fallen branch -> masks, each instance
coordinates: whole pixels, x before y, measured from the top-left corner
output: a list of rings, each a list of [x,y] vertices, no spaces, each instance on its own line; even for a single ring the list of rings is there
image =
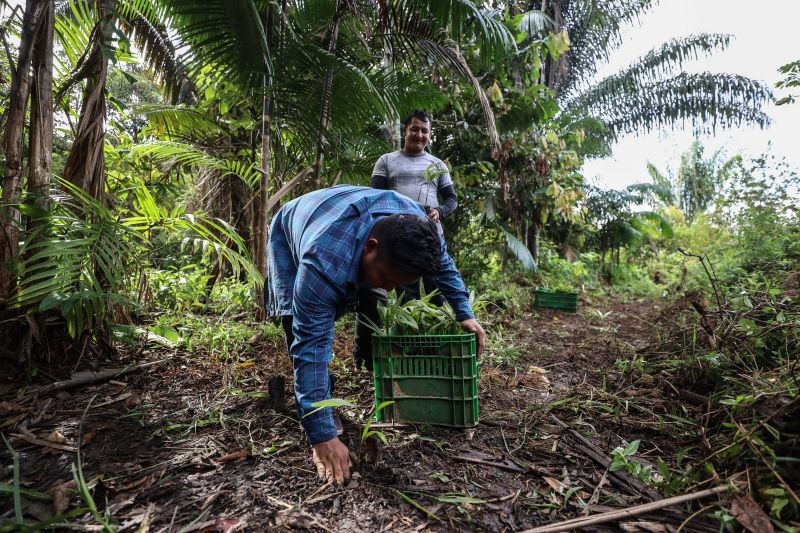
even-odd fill
[[[565,429],[579,441],[579,446],[580,450],[604,468],[608,469],[612,462],[611,458],[607,456],[595,445],[578,432],[570,427],[556,416],[551,414],[551,418],[559,425]],[[657,501],[662,499],[663,497],[659,492],[623,471],[608,472],[608,477],[618,483],[626,484],[637,492],[643,497],[652,501]]]
[[[82,386],[112,379],[144,368],[162,363],[168,360],[165,359],[156,361],[146,362],[126,367],[102,371],[97,373],[85,373],[71,379],[57,382],[37,388],[26,394],[26,397],[31,396],[41,395],[53,392]]]
[[[557,523],[526,530],[519,533],[555,533],[568,531],[636,516],[675,505],[704,498],[722,493],[732,489],[732,485],[722,485],[717,487],[693,493],[677,496],[624,509],[602,513],[597,515],[572,519]]]

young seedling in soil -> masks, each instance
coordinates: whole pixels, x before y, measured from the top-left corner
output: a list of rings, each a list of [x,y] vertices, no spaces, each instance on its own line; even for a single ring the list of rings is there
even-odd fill
[[[371,428],[372,421],[382,409],[394,404],[394,401],[384,401],[374,408],[370,413],[361,433],[360,437],[359,446],[360,450],[356,457],[361,464],[362,460],[373,465],[378,464],[380,456],[380,449],[378,445],[378,440],[382,441],[384,445],[388,445],[388,440],[384,432],[377,430]],[[332,398],[332,399],[319,401],[311,405],[316,408],[303,416],[305,417],[327,407],[340,407],[344,406],[354,408],[358,407],[354,403],[344,399]]]

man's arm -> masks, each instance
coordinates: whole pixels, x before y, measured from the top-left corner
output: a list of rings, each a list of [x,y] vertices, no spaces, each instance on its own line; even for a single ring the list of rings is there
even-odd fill
[[[456,315],[456,319],[460,322],[469,319],[474,319],[473,311],[469,302],[469,292],[466,287],[460,274],[456,268],[454,262],[447,252],[446,245],[442,239],[442,257],[441,268],[434,278],[437,286],[443,296],[453,308]]]
[[[436,208],[439,212],[440,219],[443,219],[450,215],[458,206],[457,196],[453,185],[452,184],[439,189],[439,195],[441,199],[440,205]]]
[[[388,166],[387,155],[383,154],[376,162],[373,169],[371,179],[371,187],[384,190],[388,189]]]
[[[341,485],[350,478],[349,449],[338,439],[332,408],[325,408],[309,415],[314,409],[312,403],[331,398],[331,386],[328,367],[332,354],[336,305],[339,295],[312,265],[301,264],[296,281],[293,302],[293,333],[295,340],[290,349],[294,367],[296,404],[300,420],[312,445],[312,458],[320,479],[329,479]]]
[[[370,186],[373,188],[386,190],[388,187],[388,180],[386,176],[378,175],[373,175],[371,178],[371,182]]]
[[[314,267],[301,264],[296,278],[293,302],[293,328],[294,342],[290,349],[294,369],[295,395],[300,420],[312,445],[335,438],[337,434],[331,407],[323,409],[311,415],[305,416],[315,409],[311,404],[330,398],[330,387],[328,367],[331,358],[334,333],[335,308],[336,294],[327,281],[320,277]]]
[[[484,351],[486,340],[486,334],[475,318],[469,301],[470,295],[452,259],[447,252],[446,245],[442,240],[442,264],[439,272],[434,278],[436,285],[444,297],[453,308],[457,318],[464,330],[475,334],[477,343],[477,354],[480,355]]]

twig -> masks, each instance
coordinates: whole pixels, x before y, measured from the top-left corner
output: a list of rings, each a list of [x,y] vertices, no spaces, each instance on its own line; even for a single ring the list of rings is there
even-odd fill
[[[772,473],[780,483],[792,496],[796,503],[800,504],[800,498],[791,487],[774,468],[773,468],[754,444],[749,434],[746,434],[745,437],[749,446],[752,450]],[[739,430],[745,432],[744,428],[735,420],[733,420]]]
[[[708,258],[708,254],[699,255],[690,253],[678,247],[678,251],[685,256],[698,259],[703,267],[713,290],[718,307],[718,311],[721,320],[723,317],[723,303],[718,291],[716,275],[713,273],[713,266]],[[706,262],[708,262],[708,266],[707,268]],[[711,272],[709,269],[710,266]]]
[[[618,520],[658,510],[671,506],[712,496],[731,490],[731,485],[722,485],[714,488],[693,493],[677,496],[624,509],[603,513],[588,517],[582,517],[523,531],[519,533],[552,533],[563,532]]]
[[[126,367],[108,370],[92,374],[87,374],[68,380],[61,381],[44,386],[33,390],[26,394],[28,396],[40,395],[103,381],[127,374],[140,369],[166,362],[166,358],[161,360],[148,362]]]
[[[704,506],[699,509],[686,518],[679,526],[674,533],[680,533],[689,522],[699,515],[714,506]]]
[[[478,464],[495,467],[501,469],[517,473],[526,473],[530,470],[521,467],[515,464],[511,465],[505,463],[501,463],[483,460],[481,459],[464,456],[452,456],[451,458],[455,460],[476,464]]]
[[[32,437],[23,434],[13,433],[11,436],[25,441],[29,443],[41,446],[49,447],[57,450],[69,452],[77,452],[77,448],[61,444],[54,443],[46,440]]]
[[[307,498],[303,502],[300,506],[304,506],[307,502],[326,489],[332,485],[334,481],[335,480],[331,479],[322,485],[313,493]]]

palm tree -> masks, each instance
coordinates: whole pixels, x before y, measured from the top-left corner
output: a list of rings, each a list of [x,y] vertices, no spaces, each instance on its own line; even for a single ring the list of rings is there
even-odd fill
[[[587,143],[588,155],[601,156],[610,154],[610,143],[622,135],[656,130],[660,128],[690,126],[696,130],[707,131],[720,127],[734,127],[745,123],[765,127],[770,121],[761,108],[772,99],[772,93],[764,84],[740,75],[711,73],[689,74],[682,71],[685,62],[725,50],[731,41],[730,35],[700,34],[670,40],[620,71],[598,81],[593,80],[599,68],[621,44],[624,29],[656,6],[657,0],[545,0],[532,2],[531,8],[544,8],[542,27],[555,31],[567,31],[570,43],[569,51],[558,59],[546,61],[543,79],[557,94],[563,117],[583,125],[593,143]]]
[[[738,159],[736,156],[725,161],[721,148],[710,157],[706,157],[702,143],[697,138],[681,156],[680,165],[677,172],[674,176],[664,174],[652,164],[648,164],[648,171],[654,183],[662,189],[669,191],[668,197],[661,196],[661,200],[668,204],[676,205],[685,213],[686,219],[690,222],[710,205],[719,192],[726,178]]]
[[[351,159],[340,154],[363,155],[363,147],[379,148],[367,139],[375,135],[378,124],[394,121],[397,116],[415,108],[427,107],[432,65],[466,79],[481,101],[487,128],[496,150],[500,150],[493,115],[483,90],[458,49],[459,39],[478,39],[488,55],[514,46],[513,38],[503,25],[488,17],[469,0],[454,0],[431,3],[412,0],[361,4],[334,0],[314,0],[281,4],[279,9],[267,2],[178,0],[164,4],[181,44],[189,51],[183,59],[194,73],[210,65],[221,74],[236,80],[243,90],[262,101],[261,179],[257,189],[256,213],[253,218],[254,253],[261,270],[266,271],[265,252],[267,219],[268,193],[278,190],[282,184],[268,182],[276,169],[290,162],[286,177],[299,174],[306,165],[314,168],[313,188],[321,185],[325,153],[334,155],[331,162],[346,163],[343,169],[331,168],[330,184],[339,170],[354,169]],[[371,132],[364,125],[376,125]],[[369,158],[381,152],[374,149]]]

